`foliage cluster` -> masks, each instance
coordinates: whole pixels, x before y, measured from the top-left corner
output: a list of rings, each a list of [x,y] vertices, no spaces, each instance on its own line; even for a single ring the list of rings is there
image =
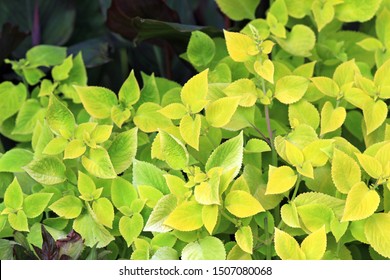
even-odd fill
[[[224,30],[224,38],[213,37],[199,30],[192,31],[186,51],[180,56],[199,72],[182,85],[167,79],[143,74],[141,87],[133,70],[117,92],[104,87],[88,86],[82,54],[68,55],[64,47],[41,45],[32,48],[18,61],[5,60],[22,80],[18,85],[7,81],[0,84],[0,133],[19,144],[0,156],[0,239],[1,258],[82,258],[181,259],[185,260],[208,259],[390,259],[390,123],[388,117],[388,100],[390,96],[390,62],[387,48],[390,43],[390,1],[330,0],[272,0],[265,18],[254,18],[260,0],[215,0],[223,12],[233,20],[249,20],[240,31]],[[348,23],[361,23],[358,31],[345,30]]]

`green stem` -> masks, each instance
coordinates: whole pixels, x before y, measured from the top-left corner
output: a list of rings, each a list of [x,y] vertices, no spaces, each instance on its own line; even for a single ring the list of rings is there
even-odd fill
[[[269,239],[268,224],[268,217],[265,217],[264,220],[264,229],[265,233],[266,247],[266,260],[271,260],[272,256],[272,250],[271,246],[272,242],[271,243]]]
[[[269,135],[269,141],[271,146],[272,156],[272,165],[276,167],[277,165],[277,155],[274,144],[274,138],[272,129],[270,121],[269,108],[266,104],[265,107],[265,117],[267,126],[267,130]]]
[[[238,224],[236,220],[231,217],[223,211],[221,211],[222,216],[223,216],[228,220],[234,224],[236,226],[238,226]]]
[[[294,200],[298,192],[299,187],[301,180],[301,174],[298,174],[298,177],[296,182],[294,191],[292,196],[291,201]]]

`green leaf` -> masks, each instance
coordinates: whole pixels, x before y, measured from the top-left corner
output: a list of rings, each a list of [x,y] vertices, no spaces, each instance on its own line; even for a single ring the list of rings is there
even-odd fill
[[[253,216],[256,214],[265,210],[258,200],[249,193],[241,190],[234,191],[230,191],[226,196],[224,204],[226,209],[232,214],[240,218],[243,218]]]
[[[120,128],[122,127],[123,123],[127,121],[130,118],[131,114],[130,110],[126,108],[124,109],[123,109],[118,106],[113,106],[111,110],[111,118],[114,123]]]
[[[47,67],[61,64],[65,60],[66,56],[66,48],[62,47],[46,45],[38,45],[28,50],[26,54],[26,58],[31,66],[37,67],[38,66],[45,66]]]
[[[83,199],[86,200],[90,201],[93,200],[94,196],[93,198],[94,193],[96,190],[96,186],[94,182],[87,174],[83,173],[80,171],[78,171],[78,179],[77,186],[80,193]]]
[[[3,260],[13,260],[14,244],[12,241],[4,239],[0,239],[0,259]]]
[[[135,213],[131,218],[126,216],[124,216],[120,219],[119,224],[119,230],[126,242],[128,247],[132,246],[131,245],[140,234],[142,231],[144,225],[144,221],[142,216],[140,215],[142,214]]]
[[[111,111],[112,107],[118,103],[115,93],[110,90],[106,88],[93,86],[75,86],[75,89],[80,98],[83,105],[86,111],[93,117],[97,119],[103,119],[111,117]]]
[[[374,17],[376,12],[380,6],[382,0],[374,0],[370,1],[358,0],[344,0],[341,4],[336,6],[336,18],[341,21],[346,22],[354,22],[356,21],[361,22],[365,22],[369,20]]]
[[[289,0],[291,1],[285,1],[285,3],[287,7],[289,15],[295,18],[299,18],[300,19],[304,17],[310,13],[313,2],[313,0],[297,0],[293,1]]]
[[[302,227],[300,225],[299,218],[296,206],[294,202],[290,202],[289,204],[286,204],[281,207],[281,216],[283,221],[289,226],[294,228],[298,228]]]
[[[203,205],[207,205],[220,204],[219,188],[220,178],[220,173],[215,171],[209,180],[210,181],[205,181],[200,183],[199,185],[195,186],[194,192],[195,200],[199,203]]]
[[[181,99],[183,103],[187,108],[187,110],[193,114],[200,112],[204,108],[207,103],[206,97],[208,93],[208,68],[200,73],[194,76],[185,83],[181,91]]]
[[[8,186],[4,194],[4,203],[7,208],[10,208],[14,210],[17,210],[21,208],[23,204],[23,193],[20,185],[16,177],[15,177],[11,184]]]
[[[296,103],[292,104],[289,105],[288,110],[288,115],[291,128],[292,127],[294,127],[297,123],[300,124],[306,124],[316,129],[319,127],[320,121],[320,117],[319,113],[317,109],[313,104],[309,102],[304,99],[302,99]]]
[[[172,121],[159,112],[161,106],[155,103],[148,102],[142,104],[138,109],[133,119],[134,123],[138,128],[144,132],[148,133],[157,131],[160,129],[164,129],[168,127],[172,126]]]
[[[25,166],[33,160],[33,153],[27,150],[18,148],[13,148],[4,154],[0,156],[0,172],[23,172],[22,166],[23,167]]]
[[[216,0],[217,3],[222,12],[227,15],[227,16],[233,20],[238,21],[245,19],[255,19],[255,13],[256,9],[260,2],[260,0],[244,0],[238,1],[220,0]]]
[[[82,164],[90,174],[99,178],[107,179],[111,179],[116,178],[116,173],[113,166],[108,153],[104,148],[99,147],[94,149],[90,149],[89,156],[82,156]]]
[[[327,163],[329,158],[328,155],[323,151],[329,150],[332,146],[334,142],[334,140],[330,139],[321,139],[313,141],[309,144],[303,149],[303,153],[306,160],[310,162],[314,167],[318,167],[323,166]]]
[[[58,137],[53,139],[52,139],[43,150],[43,154],[52,155],[56,155],[62,153],[66,148],[68,144],[68,140],[62,137]]]
[[[275,91],[275,98],[281,102],[285,104],[289,104],[294,103],[300,100],[304,95],[308,88],[309,84],[309,80],[305,78],[300,76],[289,75],[283,77],[276,82]]]
[[[2,100],[0,103],[0,126],[3,121],[7,119],[17,113],[22,106],[27,96],[26,87],[21,83],[16,86],[10,82],[7,81],[0,83],[0,99]]]
[[[50,128],[51,128],[53,132],[64,137],[64,138],[68,139],[73,136],[73,133],[75,129],[75,119],[71,111],[61,102],[53,95],[50,96],[49,105],[46,114],[46,119]]]
[[[275,249],[278,256],[283,260],[302,260],[306,259],[305,255],[298,243],[294,238],[287,233],[278,229],[279,228],[275,228]]]
[[[307,236],[302,242],[301,244],[301,248],[306,257],[307,260],[321,260],[324,256],[327,245],[327,240],[326,235],[325,226],[321,227],[321,228]]]
[[[376,51],[384,48],[384,47],[381,41],[375,38],[366,38],[356,43],[356,44],[365,50],[370,51]]]
[[[277,18],[277,21],[284,25],[286,25],[288,21],[288,13],[286,5],[284,0],[277,0],[272,3],[272,4],[269,11],[271,13]]]
[[[135,77],[134,70],[132,70],[129,75],[129,76],[125,81],[121,87],[118,94],[119,98],[119,102],[123,104],[126,108],[130,108],[133,105],[139,100],[140,96],[140,89],[137,81]]]
[[[137,188],[140,198],[140,199],[144,200],[146,205],[151,208],[154,208],[157,203],[163,196],[163,194],[157,189],[151,186],[139,185]]]
[[[314,19],[317,25],[318,31],[320,31],[328,24],[333,20],[335,14],[335,10],[333,4],[334,3],[326,2],[323,3],[319,1],[314,1],[312,6],[312,10],[314,17]]]
[[[157,249],[151,258],[151,260],[179,260],[179,256],[178,252],[174,249],[169,247],[161,247]]]
[[[87,147],[86,146],[83,140],[78,139],[74,139],[68,143],[64,151],[64,159],[73,159],[77,158],[81,156],[85,153]]]
[[[111,125],[98,125],[93,131],[91,134],[91,140],[98,144],[100,144],[106,142],[110,137],[112,132],[113,126]]]
[[[364,154],[355,153],[355,154],[358,159],[360,164],[370,177],[377,179],[382,175],[383,171],[383,169],[381,163],[375,158],[371,156]]]
[[[252,52],[256,50],[256,46],[254,40],[250,37],[247,35],[235,32],[231,32],[224,30],[224,34],[226,42],[227,49],[230,57],[236,62],[243,62],[247,61],[252,58]]]
[[[137,133],[138,131],[136,127],[127,131],[121,133],[116,136],[108,149],[108,153],[116,173],[119,174],[123,172],[128,169],[131,165],[136,154],[137,150]]]
[[[270,166],[268,176],[268,180],[266,192],[266,195],[273,194],[278,194],[283,193],[290,190],[293,187],[297,180],[297,176],[295,173],[293,169],[292,169],[288,166],[282,166],[275,168],[277,167]]]
[[[199,143],[201,124],[201,118],[199,114],[196,114],[194,119],[189,115],[187,114],[181,119],[179,127],[181,136],[186,143],[192,147],[197,150],[199,150]]]
[[[165,220],[163,224],[174,229],[181,231],[191,231],[199,229],[203,226],[202,213],[202,206],[195,201],[186,201],[176,207]]]
[[[85,245],[89,247],[97,246],[95,248],[102,248],[107,246],[110,242],[114,240],[114,237],[110,234],[108,230],[104,228],[101,224],[97,223],[93,216],[92,217],[90,213],[79,216],[74,222],[73,225],[73,229],[82,236]],[[88,210],[91,212],[93,210]]]
[[[57,214],[57,215],[66,219],[74,219],[78,217],[81,213],[83,206],[82,202],[80,199],[73,195],[68,195],[59,199],[49,206],[49,208]]]
[[[69,76],[70,70],[72,69],[73,65],[73,60],[72,55],[69,55],[62,63],[62,64],[54,66],[52,70],[52,76],[55,81],[61,81],[66,80]]]
[[[164,159],[167,163],[172,169],[179,170],[183,169],[187,167],[189,162],[189,155],[187,150],[183,144],[178,139],[171,135],[163,131],[160,131],[161,151],[163,155]]]
[[[117,209],[119,209],[124,206],[131,207],[133,201],[135,201],[138,197],[137,191],[136,190],[134,186],[128,181],[120,177],[118,177],[112,180],[111,189],[111,199],[114,205]]]
[[[222,127],[229,123],[231,119],[237,108],[240,101],[240,97],[224,97],[210,103],[207,107],[205,111],[206,119],[209,124],[214,127]]]
[[[146,185],[151,186],[162,192],[164,194],[169,194],[169,189],[166,182],[165,177],[164,179],[165,172],[160,169],[152,164],[151,163],[135,160],[133,164],[133,186]]]
[[[271,151],[271,149],[267,142],[266,142],[263,140],[252,138],[253,139],[249,139],[245,147],[244,152],[247,153],[261,153]]]
[[[172,103],[157,111],[166,117],[170,119],[180,119],[184,117],[186,115],[187,111],[186,107],[183,104],[179,103]]]
[[[311,56],[311,52],[315,46],[316,38],[314,32],[306,25],[297,24],[293,26],[293,27],[290,33],[288,34],[286,39],[275,37],[275,39],[280,46],[287,52],[295,56],[307,57]]]
[[[355,184],[348,193],[346,201],[344,213],[341,221],[352,221],[361,220],[366,218],[372,215],[377,209],[379,205],[380,201],[380,197],[375,190],[370,190],[363,181]]]
[[[16,230],[19,231],[29,231],[28,222],[26,215],[23,210],[18,210],[16,214],[14,213],[9,213],[8,216],[8,221],[11,227]]]
[[[34,218],[39,216],[46,208],[50,200],[53,195],[52,193],[35,193],[26,197],[23,204],[23,209],[25,213],[28,218]]]
[[[334,214],[331,208],[323,204],[310,203],[306,205],[298,206],[297,209],[301,222],[308,231],[315,232],[320,228],[325,225],[327,233],[329,231],[331,222],[334,217]]]
[[[47,185],[52,185],[64,182],[66,179],[65,170],[66,172],[66,167],[62,161],[56,157],[52,156],[45,156],[41,158],[36,159],[31,162],[23,168],[34,180],[42,184]]]
[[[23,103],[16,118],[15,127],[13,131],[14,134],[29,134],[33,133],[35,127],[38,121],[44,122],[43,121],[46,113],[46,109],[42,108],[42,107],[38,100],[34,99],[29,99]],[[4,112],[4,110],[1,111]]]
[[[92,205],[93,212],[95,213],[98,222],[105,226],[109,228],[112,228],[114,219],[114,209],[112,204],[110,200],[104,197],[103,197],[94,201]]]
[[[332,179],[337,189],[342,193],[347,194],[354,185],[360,182],[361,178],[361,171],[357,163],[349,156],[343,152],[335,148],[333,155],[331,173],[332,171]]]
[[[251,254],[253,253],[253,238],[252,231],[250,226],[242,226],[236,231],[235,235],[235,239],[237,243],[243,251],[248,253]]]
[[[331,102],[327,101],[324,105],[321,111],[321,130],[320,134],[323,135],[329,132],[331,132],[341,127],[343,124],[346,118],[346,111],[344,107],[340,107],[334,108]]]
[[[200,67],[208,65],[212,60],[215,54],[215,44],[213,40],[206,34],[200,31],[192,31],[190,39],[187,48],[187,55],[192,65]]]
[[[174,194],[168,194],[161,198],[154,207],[152,212],[145,226],[144,231],[161,232],[168,232],[172,230],[172,228],[164,225],[164,223],[168,216],[173,212],[177,205],[177,200]]]
[[[286,141],[285,144],[285,151],[287,159],[291,165],[295,166],[300,167],[303,165],[305,159],[303,154],[301,150],[296,146],[288,141]]]
[[[204,224],[205,227],[209,233],[211,235],[217,224],[219,213],[218,205],[204,205],[202,209],[202,220]]]
[[[348,228],[349,224],[348,222],[339,222],[337,218],[334,218],[331,223],[330,227],[331,231],[334,236],[336,240],[336,242],[339,242],[340,238],[345,234]]]
[[[37,68],[33,68],[27,67],[25,68],[23,68],[22,71],[24,77],[27,83],[32,86],[35,85],[40,82],[41,78],[45,77],[45,73],[41,70]]]
[[[271,60],[267,59],[261,63],[260,61],[256,61],[254,64],[254,69],[257,74],[264,79],[273,84],[274,82],[274,74],[275,68],[274,70],[274,65]]]
[[[383,100],[379,100],[375,101],[370,100],[370,102],[365,103],[363,106],[363,113],[364,119],[367,129],[367,135],[374,131],[383,124],[386,119],[388,113],[388,109],[386,104]]]
[[[240,97],[239,104],[240,106],[245,107],[249,107],[253,106],[256,102],[257,98],[257,91],[256,86],[252,80],[248,79],[240,79],[233,82],[223,89],[223,91],[227,96],[232,97]]]
[[[70,98],[76,103],[81,103],[81,101],[74,87],[75,85],[82,86],[86,86],[87,84],[87,74],[81,52],[73,59],[73,66],[70,71],[69,73],[69,77],[64,81],[62,81],[59,87],[59,90],[64,93],[64,95]]]
[[[216,148],[210,156],[206,163],[205,168],[206,172],[210,171],[213,167],[222,167],[225,173],[229,171],[233,172],[233,178],[236,176],[241,168],[243,155],[243,132],[236,136],[223,143]]]
[[[207,236],[197,241],[189,243],[183,248],[182,253],[181,259],[184,260],[226,260],[226,252],[223,244],[221,240],[215,237],[211,236]]]
[[[390,230],[390,213],[378,213],[370,217],[367,221],[364,228],[365,235],[369,243],[373,249],[381,255],[387,258],[390,258],[390,236],[388,233]]]

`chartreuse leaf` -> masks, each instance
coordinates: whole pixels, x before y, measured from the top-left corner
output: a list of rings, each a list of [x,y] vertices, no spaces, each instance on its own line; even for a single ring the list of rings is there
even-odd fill
[[[0,157],[0,172],[23,172],[22,166],[23,167],[25,166],[33,160],[34,155],[31,151],[23,149],[18,148],[14,148],[8,151]]]
[[[304,226],[307,230],[313,232],[325,225],[327,233],[329,231],[331,222],[334,217],[334,213],[333,213],[332,209],[324,204],[319,204],[313,203],[311,204],[304,205],[296,207],[299,215],[300,220]]]
[[[23,204],[23,193],[20,185],[16,177],[15,177],[11,184],[8,186],[4,194],[4,203],[6,207],[15,210],[17,210],[21,208]]]
[[[297,124],[305,124],[310,126],[314,129],[318,129],[320,122],[320,117],[319,113],[317,109],[313,104],[309,102],[304,99],[302,99],[294,104],[290,104],[288,108],[288,114],[290,125],[293,129]]]
[[[349,156],[343,152],[337,149],[334,149],[331,171],[333,181],[337,189],[342,193],[347,194],[354,185],[360,182],[361,178],[361,171],[358,164]]]
[[[195,66],[205,66],[209,64],[212,60],[215,54],[215,44],[213,40],[206,34],[200,31],[192,31],[190,39],[187,47],[187,51],[186,53],[191,63]]]
[[[226,253],[224,245],[221,240],[215,237],[211,236],[207,236],[194,242],[189,243],[183,248],[182,253],[181,259],[184,260],[226,260]]]
[[[9,213],[8,216],[8,221],[11,227],[16,230],[19,231],[29,231],[28,224],[28,220],[26,215],[24,211],[23,210],[19,210],[15,213]]]
[[[358,159],[360,164],[370,177],[377,179],[382,175],[383,171],[382,165],[381,164],[376,158],[369,155],[357,153],[355,153],[355,154]]]
[[[308,88],[309,84],[309,80],[305,78],[300,76],[289,75],[281,78],[276,82],[275,89],[275,98],[281,102],[285,104],[291,104],[296,102],[300,100],[304,95]]]
[[[27,51],[26,55],[26,59],[28,60],[30,65],[35,67],[38,66],[45,66],[47,67],[61,64],[65,59],[66,57],[66,48],[62,47],[46,45],[39,45],[34,47]]]
[[[333,4],[334,3],[328,2],[314,1],[312,6],[312,10],[314,17],[314,19],[317,25],[318,31],[320,31],[328,24],[333,20],[335,14],[335,10]]]
[[[19,111],[21,108],[27,96],[27,91],[25,86],[21,83],[16,86],[9,81],[5,81],[0,84],[0,98],[2,101],[0,104],[0,126],[3,121],[7,119]]]
[[[168,127],[173,126],[171,120],[166,117],[159,112],[162,107],[158,104],[150,102],[146,102],[141,105],[138,109],[135,115],[133,120],[135,125],[144,132],[148,133],[157,131],[160,129],[164,129]]]
[[[249,107],[253,106],[256,102],[257,98],[257,91],[256,86],[252,80],[246,79],[240,79],[233,82],[226,87],[223,91],[226,95],[230,97],[234,97],[235,96],[240,97],[239,104],[240,106],[245,107]]]
[[[166,182],[165,177],[164,179],[165,172],[160,169],[152,164],[146,162],[135,160],[133,164],[133,186],[146,185],[151,186],[162,192],[164,194],[169,194],[169,189]]]
[[[305,147],[302,151],[304,155],[306,160],[310,162],[312,166],[317,167],[324,166],[327,162],[329,158],[327,154],[324,151],[331,148],[334,142],[334,140],[330,139],[320,139],[312,142],[306,146]]]
[[[221,204],[220,203],[219,188],[220,178],[221,172],[216,171],[212,173],[211,178],[207,181],[202,182],[198,185],[195,188],[194,192],[195,200],[199,203],[203,205]]]
[[[306,257],[306,259],[311,260],[320,260],[324,256],[327,245],[327,240],[326,235],[325,226],[322,226],[322,227],[308,235],[302,242],[301,244],[301,248]]]
[[[163,175],[165,179],[170,192],[171,193],[175,195],[179,198],[180,197],[184,197],[187,192],[189,191],[186,185],[185,181],[184,181],[180,178],[176,176],[168,174],[164,174],[166,175]]]
[[[222,167],[226,171],[232,170],[234,177],[238,174],[242,164],[243,152],[243,133],[241,132],[240,134],[232,138],[218,146],[213,152],[210,156],[206,163],[205,168],[206,172],[210,171],[213,167]]]
[[[52,70],[52,76],[55,81],[61,81],[66,80],[69,76],[70,70],[72,69],[73,65],[73,57],[74,56],[70,55],[59,65],[54,66]]]
[[[56,157],[52,156],[44,156],[31,162],[23,168],[34,180],[42,184],[48,185],[52,185],[64,182],[66,179],[65,170],[66,172],[66,167],[62,161]]]
[[[287,159],[293,166],[302,166],[305,159],[304,160],[304,156],[301,150],[296,146],[288,141],[286,141],[285,144],[285,151]]]
[[[23,209],[25,213],[28,218],[34,218],[39,216],[46,208],[50,200],[53,195],[52,193],[35,193],[26,197],[23,203]]]
[[[69,109],[53,95],[50,96],[49,105],[46,114],[46,119],[50,128],[51,128],[53,132],[64,137],[64,138],[69,139],[73,134],[75,127],[75,120],[73,115]]]
[[[96,186],[93,180],[86,174],[79,171],[78,174],[78,181],[77,186],[79,191],[81,195],[81,198],[87,201],[92,201],[94,198],[94,193],[96,190]]]
[[[43,122],[46,111],[41,105],[37,99],[27,99],[20,108],[19,113],[17,114],[15,126],[13,133],[18,134],[32,134],[38,122]],[[4,111],[0,104],[0,109],[3,113],[7,111],[5,109]],[[1,116],[0,121],[1,123]],[[1,99],[2,98],[0,94]]]
[[[137,192],[134,186],[128,181],[120,177],[118,177],[112,180],[111,189],[111,198],[112,202],[117,209],[119,209],[122,207],[126,206],[130,208],[133,201],[138,198]]]
[[[206,119],[211,126],[216,127],[222,127],[229,123],[231,119],[237,108],[240,101],[240,97],[224,97],[212,102],[207,106],[205,111]]]
[[[124,216],[120,219],[119,224],[119,230],[121,234],[126,241],[128,248],[132,244],[142,231],[144,225],[144,221],[142,216],[138,213],[136,213],[131,217]]]
[[[130,108],[133,105],[139,100],[140,96],[140,89],[137,81],[135,77],[134,70],[132,70],[129,75],[129,76],[125,81],[121,87],[118,94],[119,100],[119,102],[125,106],[126,108]]]
[[[163,197],[158,201],[149,217],[144,229],[144,231],[161,232],[168,232],[173,229],[163,224],[167,218],[173,211],[177,205],[177,200],[174,194],[168,194]]]
[[[275,228],[275,249],[278,256],[283,260],[302,260],[306,259],[306,257],[303,251],[296,240],[291,236],[287,233],[277,228]]]
[[[245,19],[254,19],[255,17],[255,13],[256,9],[260,2],[260,0],[246,0],[238,1],[220,0],[216,0],[217,3],[222,12],[232,19],[238,21]]]
[[[202,205],[201,205],[195,201],[186,201],[179,205],[172,211],[163,224],[174,229],[181,231],[192,231],[200,228],[203,226],[202,213]]]
[[[59,199],[49,206],[49,208],[57,214],[57,215],[66,219],[72,219],[76,218],[80,215],[83,208],[83,205],[81,200],[75,196],[71,195],[67,195]]]
[[[137,135],[138,131],[136,127],[116,135],[108,149],[108,153],[110,157],[111,161],[116,173],[119,174],[123,172],[128,169],[131,165],[136,154],[137,150],[137,142],[138,144]]]
[[[340,91],[338,84],[333,80],[331,78],[325,77],[312,77],[311,80],[318,90],[325,95],[332,97],[337,97]]]
[[[247,153],[259,153],[271,151],[270,147],[267,142],[266,142],[263,140],[252,138],[253,139],[249,139],[245,147],[244,152]]]
[[[382,1],[380,0],[365,1],[363,0],[344,0],[341,4],[336,6],[336,18],[344,22],[356,22],[354,21],[364,22],[370,20],[374,16],[380,5]]]
[[[331,231],[334,236],[336,240],[336,242],[339,242],[340,238],[345,234],[348,228],[349,224],[348,222],[338,222],[340,221],[336,218],[334,218],[331,223],[330,226]]]
[[[68,140],[62,137],[57,137],[53,139],[52,139],[45,148],[44,147],[43,153],[49,155],[56,155],[60,153],[64,152],[68,144]]]
[[[130,118],[131,114],[130,110],[126,108],[121,108],[118,106],[113,106],[111,110],[111,118],[114,123],[120,128],[121,128],[125,121],[126,121]]]
[[[324,105],[321,111],[321,130],[320,134],[323,135],[329,132],[331,132],[341,127],[343,124],[346,118],[346,111],[344,107],[340,107],[334,108],[331,102],[327,101]]]
[[[93,86],[75,86],[75,89],[78,94],[85,109],[91,116],[97,119],[103,119],[111,117],[111,111],[112,107],[118,103],[115,93],[110,90],[106,88]]]
[[[230,191],[226,196],[224,203],[225,207],[229,212],[237,217],[242,218],[252,216],[256,214],[265,210],[258,200],[249,193],[241,190],[237,190],[233,191]]]
[[[151,208],[154,208],[157,203],[163,196],[163,194],[157,189],[151,186],[140,185],[137,187],[139,194],[140,198],[144,200],[146,205]]]
[[[100,144],[106,141],[110,138],[112,132],[113,126],[111,125],[98,125],[93,131],[91,134],[91,140],[98,144]]]
[[[161,149],[164,159],[167,163],[172,169],[179,170],[183,169],[187,167],[189,162],[189,155],[186,147],[182,144],[180,140],[169,134],[163,131],[160,131],[160,137]]]
[[[172,103],[157,111],[166,117],[170,119],[180,119],[184,117],[187,113],[187,109],[186,108],[183,104],[179,103]]]
[[[200,73],[194,76],[185,83],[181,91],[181,99],[183,103],[187,108],[190,113],[197,113],[201,111],[205,106],[209,102],[205,99],[208,93],[208,68]]]
[[[282,166],[275,168],[277,167],[270,166],[268,176],[268,180],[266,192],[266,195],[271,194],[278,194],[283,193],[289,190],[293,187],[297,180],[297,176],[294,171],[293,169],[292,169],[288,166]]]
[[[341,221],[352,221],[361,220],[366,218],[372,215],[377,209],[379,205],[380,201],[380,197],[376,191],[368,188],[364,182],[360,182],[355,184],[348,193],[345,206],[343,217]]]
[[[174,249],[170,247],[159,247],[150,259],[151,260],[179,260],[179,256],[178,252]]]
[[[219,214],[218,205],[204,205],[202,209],[202,220],[204,224],[205,227],[209,233],[211,235],[214,229],[217,224]]]
[[[224,30],[224,34],[226,42],[227,49],[230,57],[237,62],[244,62],[250,59],[254,55],[256,54],[256,47],[255,43],[253,39],[247,35],[235,32],[231,32]]]
[[[287,34],[287,39],[275,37],[275,39],[282,48],[287,52],[295,56],[307,57],[311,55],[311,51],[315,45],[316,38],[314,33],[307,25],[297,24],[292,27],[291,33]],[[288,2],[290,1],[285,1]]]
[[[71,141],[70,141],[65,148],[64,153],[64,159],[72,159],[77,158],[81,156],[85,153],[87,147],[86,146],[84,143],[84,141],[79,139],[75,139]]]
[[[369,218],[367,220],[364,227],[364,232],[367,239],[372,248],[381,255],[387,258],[390,258],[390,236],[388,233],[390,230],[390,213],[379,213],[373,215]]]
[[[88,213],[80,216],[74,220],[73,227],[74,230],[81,235],[85,245],[89,247],[97,246],[95,248],[101,248],[107,246],[110,242],[114,240],[114,238],[104,226],[98,223],[90,213]],[[93,212],[90,208],[88,212]]]
[[[89,155],[82,157],[82,164],[90,174],[99,178],[107,179],[111,179],[116,177],[116,173],[113,166],[108,153],[104,148],[99,147],[89,150]]]
[[[381,126],[386,119],[388,113],[388,109],[386,103],[382,100],[378,100],[376,101],[370,100],[370,102],[366,102],[363,106],[363,113],[364,119],[367,129],[367,135],[369,134]]]
[[[41,70],[37,68],[32,68],[26,67],[22,69],[23,77],[24,75],[25,79],[29,85],[35,85],[40,82],[41,78],[45,76],[45,73]]]
[[[235,235],[235,239],[237,243],[243,251],[248,252],[246,253],[252,254],[253,252],[253,236],[252,231],[250,226],[242,226],[236,231]]]
[[[181,136],[186,143],[192,147],[197,150],[199,150],[199,141],[201,125],[201,119],[200,115],[196,114],[194,119],[189,115],[187,114],[181,119],[179,127]]]
[[[287,204],[286,204],[281,207],[281,216],[283,221],[289,226],[294,228],[298,228],[302,227],[300,225],[299,218],[296,206],[294,202],[292,202]]]
[[[112,226],[114,218],[114,209],[112,204],[110,200],[104,197],[103,197],[94,201],[92,205],[93,212],[95,213],[98,222],[105,226],[109,228],[112,228]]]

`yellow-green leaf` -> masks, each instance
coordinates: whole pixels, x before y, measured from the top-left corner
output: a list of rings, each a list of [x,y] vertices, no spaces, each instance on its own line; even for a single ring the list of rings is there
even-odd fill
[[[185,115],[187,114],[187,110],[185,106],[183,104],[179,103],[172,103],[157,111],[166,117],[170,119],[181,119]]]
[[[157,131],[160,129],[164,129],[172,125],[171,120],[166,117],[158,112],[162,107],[158,104],[150,102],[146,102],[141,105],[138,109],[133,119],[134,123],[138,128],[144,132],[148,133]]]
[[[270,166],[268,176],[268,180],[266,192],[266,195],[271,194],[278,194],[283,193],[291,189],[294,185],[296,183],[297,177],[293,169],[292,169],[288,166],[282,166],[275,168],[277,167]]]
[[[302,242],[301,244],[301,248],[305,255],[307,260],[320,260],[324,256],[327,245],[325,226],[322,226],[321,228],[307,236]]]
[[[132,70],[129,75],[129,76],[125,81],[121,87],[118,94],[119,100],[126,108],[130,108],[133,105],[139,100],[140,96],[140,89],[137,81],[135,77],[134,70]]]
[[[311,103],[303,99],[302,98],[299,102],[292,104],[289,105],[288,113],[290,125],[293,129],[296,123],[301,124],[306,124],[316,129],[319,127],[320,121],[320,116],[318,111],[316,107]]]
[[[199,142],[201,123],[201,119],[200,115],[197,114],[194,119],[189,115],[185,115],[180,122],[180,133],[183,139],[186,143],[192,147],[197,150],[199,150]]]
[[[275,249],[278,256],[283,260],[302,260],[306,259],[305,255],[298,243],[294,238],[287,233],[277,228],[275,228]]]
[[[211,126],[216,127],[222,127],[228,124],[236,110],[240,101],[240,97],[223,97],[209,104],[206,108],[206,119]]]
[[[302,165],[304,161],[304,156],[301,150],[293,144],[288,141],[286,141],[285,144],[285,151],[287,159],[293,166],[302,166]]]
[[[245,19],[254,19],[255,17],[255,13],[256,9],[260,2],[260,0],[242,0],[238,1],[224,0],[216,0],[217,3],[222,12],[232,19],[238,21]]]
[[[172,169],[181,170],[188,166],[189,160],[189,155],[184,145],[178,139],[171,135],[163,131],[160,131],[161,150],[163,155],[164,159],[167,163]]]
[[[23,203],[23,193],[20,185],[16,177],[15,177],[11,184],[8,186],[4,194],[4,203],[7,208],[11,208],[12,209],[17,210],[22,207]]]
[[[241,106],[245,107],[249,107],[253,106],[256,102],[257,98],[257,91],[256,86],[252,80],[246,79],[240,79],[233,82],[226,87],[223,91],[226,95],[230,97],[234,97],[235,96],[240,97],[239,104]]]
[[[86,150],[86,147],[83,141],[79,139],[75,139],[71,141],[67,144],[67,145],[64,152],[64,159],[72,159],[77,158],[84,154]]]
[[[58,135],[60,135],[67,139],[74,135],[73,134],[75,127],[75,119],[71,111],[61,102],[53,95],[51,95],[49,101],[49,105],[46,114],[46,119],[51,130]]]
[[[224,34],[229,55],[234,61],[239,62],[244,62],[248,60],[252,57],[251,52],[257,48],[253,39],[247,35],[235,32],[231,32],[224,30]]]
[[[313,77],[315,78],[311,78],[311,80],[318,90],[324,94],[330,97],[337,97],[339,93],[340,90],[339,87],[335,81],[330,78],[326,77]]]
[[[110,200],[104,197],[103,197],[94,201],[92,205],[93,212],[95,213],[98,222],[105,226],[109,228],[112,228],[113,223],[114,219],[114,209],[112,204]]]
[[[124,216],[120,219],[119,224],[119,230],[121,234],[126,241],[128,247],[132,246],[131,245],[140,234],[142,231],[144,223],[143,217],[138,212],[131,217]]]
[[[99,147],[95,149],[90,149],[89,156],[82,156],[82,164],[90,174],[95,176],[99,178],[108,179],[112,179],[116,177],[116,173],[112,164],[109,156],[107,152],[104,148]]]
[[[359,182],[352,187],[347,196],[344,212],[343,216],[342,221],[352,221],[361,220],[366,218],[370,216],[375,212],[379,205],[380,200],[380,196],[378,194],[375,190],[370,190],[364,182]]]
[[[386,104],[383,100],[379,100],[375,101],[372,100],[363,105],[363,113],[364,119],[367,129],[367,135],[369,134],[381,126],[386,119],[388,113],[388,109]]]
[[[117,98],[114,92],[108,89],[102,87],[88,86],[75,86],[76,91],[78,94],[82,102],[84,107],[89,114],[93,117],[97,119],[103,119],[107,118],[111,116],[111,110],[113,106],[117,104]]]
[[[235,235],[235,239],[240,248],[245,252],[252,254],[253,252],[253,238],[252,231],[250,226],[242,226],[236,231]]]
[[[334,151],[332,162],[331,172],[333,181],[337,189],[342,193],[347,194],[353,186],[357,183],[361,181],[361,171],[358,164],[349,156],[343,152],[335,148]]]
[[[369,155],[356,153],[355,154],[358,159],[360,164],[367,173],[367,174],[373,178],[377,179],[382,175],[383,171],[383,169],[381,163],[375,158]]]
[[[182,231],[191,231],[199,229],[203,226],[202,213],[202,205],[201,205],[195,201],[188,201],[181,204],[174,209],[164,222],[163,224],[177,230]]]
[[[218,209],[218,205],[204,205],[202,209],[202,220],[204,224],[205,228],[206,228],[210,235],[212,235],[214,229],[217,224],[219,213]]]
[[[309,84],[309,80],[301,76],[287,75],[277,80],[275,87],[275,97],[281,102],[285,104],[291,104],[299,101],[304,95],[308,88]]]
[[[183,103],[188,109],[189,112],[193,113],[197,113],[201,111],[205,106],[209,102],[205,99],[208,93],[208,68],[200,73],[194,76],[189,80],[185,83],[181,91],[181,99]]]
[[[257,74],[264,79],[273,84],[274,82],[274,65],[271,60],[267,59],[261,63],[260,61],[256,61],[254,65],[254,69]]]
[[[331,102],[327,101],[324,105],[321,111],[321,129],[320,134],[323,135],[329,132],[331,132],[341,127],[343,124],[346,118],[346,111],[344,107],[340,107],[334,108]]]
[[[249,217],[254,215],[265,210],[258,200],[249,193],[244,191],[238,190],[230,191],[226,196],[224,205],[229,212],[237,217],[242,218]]]
[[[19,231],[29,231],[28,222],[27,216],[26,215],[23,210],[19,210],[15,213],[9,213],[8,216],[8,221],[11,227],[16,230]]]
[[[369,243],[376,252],[387,258],[390,258],[390,234],[389,236],[390,228],[390,213],[379,213],[375,214],[368,219],[365,224],[364,231],[366,237]]]

